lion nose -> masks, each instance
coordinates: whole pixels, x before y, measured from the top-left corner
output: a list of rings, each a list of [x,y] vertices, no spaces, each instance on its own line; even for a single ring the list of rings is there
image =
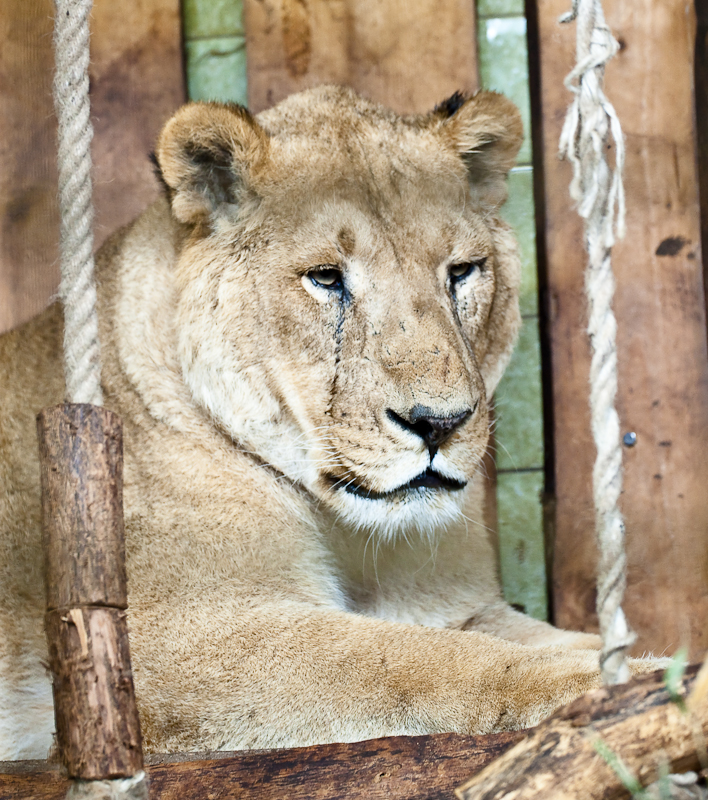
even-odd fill
[[[447,416],[439,416],[434,414],[430,408],[420,405],[414,406],[408,414],[404,417],[390,409],[386,412],[390,419],[405,429],[416,433],[424,442],[430,451],[432,457],[441,445],[450,438],[455,431],[464,424],[475,411],[477,404],[475,403],[474,407],[465,409],[458,413]]]

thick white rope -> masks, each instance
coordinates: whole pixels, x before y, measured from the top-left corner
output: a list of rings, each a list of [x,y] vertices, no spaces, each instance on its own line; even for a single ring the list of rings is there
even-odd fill
[[[598,453],[592,474],[599,552],[597,606],[603,643],[600,659],[603,681],[607,684],[624,683],[630,676],[626,661],[626,652],[636,639],[627,624],[621,605],[626,583],[625,530],[618,503],[622,488],[622,460],[619,419],[614,405],[617,387],[616,321],[612,309],[614,282],[611,264],[611,250],[616,236],[623,237],[625,229],[625,205],[621,174],[624,161],[624,142],[619,120],[602,89],[605,65],[620,49],[605,21],[600,0],[573,0],[572,11],[560,18],[562,23],[577,20],[577,65],[566,78],[565,85],[575,94],[561,133],[560,153],[571,161],[573,172],[570,192],[585,223],[585,240],[588,256],[585,284],[589,307],[588,329],[592,347],[590,382],[591,425]],[[616,163],[612,170],[606,160],[607,142],[611,133]]]
[[[67,399],[71,402],[101,405],[103,401],[100,380],[100,362],[93,254],[93,218],[90,145],[93,135],[89,104],[89,16],[93,0],[55,0],[54,48],[56,69],[54,83],[54,101],[58,124],[58,162],[60,217],[60,252],[61,282],[59,292],[64,306],[64,352]]]
[[[98,338],[97,303],[94,279],[93,238],[92,230],[93,218],[90,145],[94,134],[90,120],[88,65],[89,61],[89,18],[93,0],[55,0],[54,48],[55,59],[54,101],[58,124],[58,161],[60,216],[60,254],[61,276],[60,293],[64,309],[64,352],[67,398],[70,402],[102,405],[103,401],[100,379],[100,356]],[[132,777],[94,781],[74,780],[68,791],[66,800],[148,800],[147,775],[142,771]]]

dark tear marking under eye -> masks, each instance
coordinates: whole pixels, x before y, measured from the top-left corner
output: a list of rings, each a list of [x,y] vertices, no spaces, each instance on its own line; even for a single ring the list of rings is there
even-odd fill
[[[325,414],[331,417],[333,404],[339,375],[339,368],[341,361],[342,340],[343,336],[343,329],[345,317],[345,309],[349,304],[342,301],[338,307],[338,317],[335,325],[334,336],[335,341],[334,364],[334,368],[329,393],[329,399]]]
[[[462,106],[466,102],[466,98],[463,93],[458,90],[454,92],[451,96],[444,100],[435,107],[432,112],[440,115],[445,118],[451,118]]]

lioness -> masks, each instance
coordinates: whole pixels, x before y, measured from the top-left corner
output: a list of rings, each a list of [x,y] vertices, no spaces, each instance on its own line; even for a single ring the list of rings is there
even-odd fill
[[[514,104],[492,92],[453,97],[428,115],[400,117],[342,88],[322,87],[296,95],[255,118],[239,106],[188,104],[165,125],[155,153],[166,196],[107,242],[96,258],[105,403],[123,417],[125,442],[125,503],[132,659],[146,748],[153,751],[281,747],[391,735],[451,731],[483,733],[533,725],[559,706],[599,683],[596,636],[561,631],[516,612],[501,599],[494,550],[484,526],[480,463],[488,441],[489,400],[508,360],[518,328],[519,261],[514,236],[497,214],[523,134]],[[57,306],[0,341],[0,759],[45,757],[52,741],[53,719],[43,626],[43,587],[35,413],[63,400],[61,310]],[[635,672],[652,668],[652,662],[633,662]]]

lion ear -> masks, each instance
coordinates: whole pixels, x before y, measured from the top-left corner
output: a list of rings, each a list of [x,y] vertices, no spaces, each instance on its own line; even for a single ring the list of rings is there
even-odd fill
[[[515,163],[523,138],[523,128],[519,111],[513,102],[496,92],[480,91],[468,100],[458,93],[436,107],[431,116],[440,127],[440,132],[452,145],[462,157],[467,167],[469,183],[472,196],[485,206],[499,207],[506,198],[506,176]]]
[[[167,122],[159,137],[155,153],[160,178],[167,187],[174,215],[181,222],[193,224],[236,206],[268,152],[268,136],[245,108],[237,105],[225,105],[214,103],[193,103],[183,107]]]

